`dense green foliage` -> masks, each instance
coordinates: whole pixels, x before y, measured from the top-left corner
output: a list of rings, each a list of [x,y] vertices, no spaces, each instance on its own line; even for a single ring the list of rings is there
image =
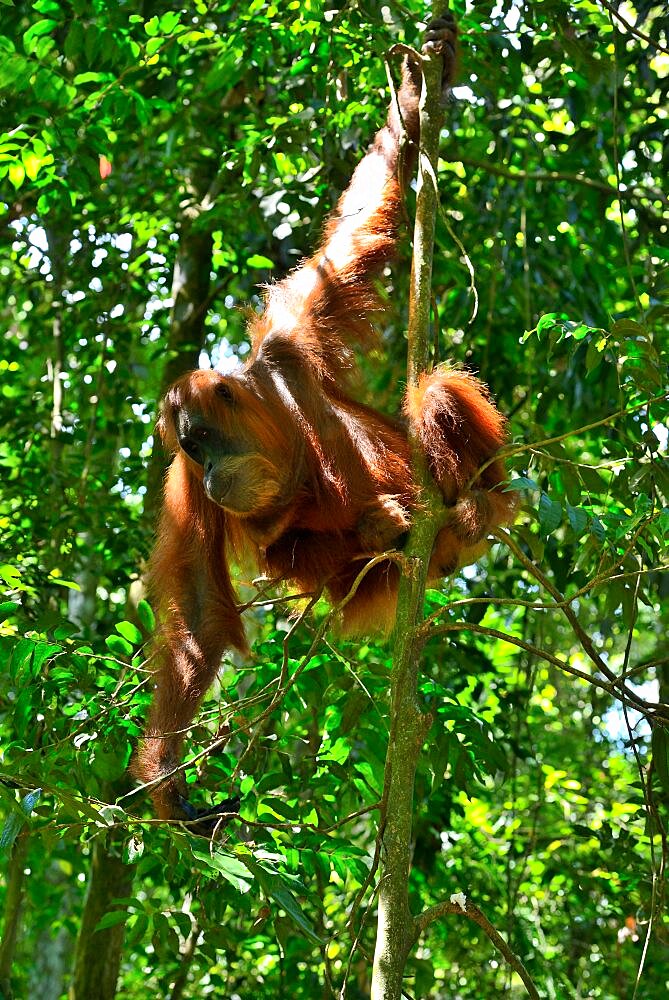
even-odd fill
[[[188,767],[196,802],[239,791],[243,809],[218,846],[154,820],[125,773],[150,698],[145,647],[154,619],[141,588],[164,456],[153,450],[153,423],[160,394],[177,371],[246,353],[243,308],[259,304],[258,284],[283,274],[314,246],[325,215],[384,115],[388,92],[383,56],[394,41],[418,44],[422,5],[197,2],[185,6],[105,0],[2,1],[0,28],[0,314],[2,318],[0,482],[0,781],[7,880],[0,990],[55,1000],[68,989],[84,899],[95,851],[122,854],[126,873],[91,943],[111,953],[109,933],[126,924],[117,996],[304,998],[367,995],[375,931],[375,853],[387,736],[392,645],[312,639],[326,607],[295,623],[289,604],[257,602],[246,615],[255,653],[249,662],[226,661],[193,731],[192,748],[211,748]],[[669,945],[663,912],[669,765],[669,663],[666,649],[668,496],[666,163],[669,21],[662,4],[554,0],[466,4],[452,4],[462,26],[462,68],[444,137],[435,273],[435,354],[478,369],[510,419],[509,471],[523,500],[517,523],[484,560],[429,593],[432,635],[425,649],[422,694],[432,715],[417,778],[411,899],[414,912],[463,891],[507,939],[545,997],[655,998],[669,987]],[[406,993],[417,998],[523,996],[523,987],[477,924],[451,914],[431,925],[407,965]],[[400,400],[405,361],[407,249],[391,276],[379,348],[362,360],[366,398],[392,412]],[[240,599],[253,601],[253,583],[244,577]]]

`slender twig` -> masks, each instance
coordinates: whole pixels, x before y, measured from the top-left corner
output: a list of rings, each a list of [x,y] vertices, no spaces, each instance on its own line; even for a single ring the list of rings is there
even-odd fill
[[[658,51],[669,55],[669,49],[663,46],[626,20],[618,10],[607,0],[596,0],[603,7],[615,18],[621,22],[628,32],[634,35],[654,48]]]
[[[371,805],[360,808],[327,827],[323,827],[316,823],[306,823],[297,821],[283,822],[284,823],[244,819],[245,825],[251,828],[292,831],[299,830],[311,830],[321,835],[326,835],[346,825],[355,819],[381,809],[381,802],[376,802]]]
[[[511,949],[505,940],[479,908],[461,894],[457,894],[449,900],[440,902],[426,910],[415,919],[416,939],[422,934],[430,924],[446,915],[454,914],[465,915],[483,929],[486,934],[508,963],[519,976],[532,1000],[540,1000],[540,995],[529,973],[521,960]]]
[[[350,948],[346,967],[339,996],[339,1000],[346,1000],[347,985],[350,974],[353,958],[360,945],[360,940],[364,927],[366,918],[372,907],[379,891],[381,882],[378,882],[363,915],[360,925]],[[359,891],[356,901],[358,905],[361,900],[377,870],[379,861],[378,852],[375,850],[375,856],[376,864],[372,868],[362,888],[362,896]],[[357,905],[354,912],[353,907],[347,923],[347,929],[351,929],[357,910]],[[377,846],[379,841],[377,837]]]
[[[493,461],[500,457],[506,458],[532,449],[543,448],[553,444],[559,443],[570,438],[583,435],[590,431],[614,422],[621,417],[628,416],[657,402],[664,402],[668,400],[668,396],[666,392],[628,407],[622,408],[606,416],[588,424],[569,430],[561,434],[530,443],[513,444],[503,449],[494,457]]]
[[[576,437],[581,436],[594,429],[613,423],[621,417],[629,416],[656,403],[669,401],[669,394],[666,392],[628,407],[624,407],[598,420],[567,431],[562,434],[543,439],[537,442],[526,442],[510,444],[499,450],[478,468],[464,487],[468,490],[480,476],[482,472],[494,463],[500,460],[505,460],[513,456],[529,452]]]
[[[440,203],[438,207],[440,216],[451,238],[454,242],[459,250],[463,261],[468,271],[470,282],[468,290],[472,297],[473,301],[472,312],[466,324],[471,325],[475,320],[478,314],[479,308],[479,296],[476,284],[476,276],[474,266],[469,254],[460,238],[455,231],[443,207]],[[433,311],[437,316],[437,309]]]
[[[642,951],[639,962],[632,1000],[636,1000],[643,972],[656,915],[658,884],[658,869],[655,851],[654,837],[650,836],[649,841],[651,876],[651,908]],[[646,777],[629,716],[627,703],[624,699],[622,704],[625,723],[641,786],[649,823],[653,822],[653,807],[649,783]],[[632,617],[629,626],[623,664],[622,676],[627,677],[629,673],[628,669],[638,612],[638,599],[640,582],[637,578],[633,596]]]
[[[616,198],[618,194],[617,188],[611,184],[587,176],[583,174],[576,174],[562,171],[530,172],[514,168],[501,166],[490,161],[484,162],[472,158],[458,156],[453,158],[453,162],[459,162],[463,164],[490,174],[521,182],[555,182],[564,181],[570,184],[578,184],[607,194],[612,198]],[[629,186],[625,193],[628,196],[658,200],[665,204],[669,204],[669,198],[661,189],[644,185]]]
[[[498,528],[494,533],[496,537],[503,541],[527,570],[531,573],[561,606],[562,611],[571,626],[583,649],[597,668],[611,683],[617,689],[632,701],[640,703],[646,708],[651,708],[624,684],[624,680],[618,677],[609,667],[595,646],[589,634],[581,624],[570,602],[565,601],[564,597],[533,561],[527,557],[509,533],[504,528]]]
[[[625,698],[634,704],[635,708],[647,716],[658,714],[669,720],[669,707],[660,702],[656,703],[647,702],[627,687],[614,675],[610,680],[604,681],[571,665],[566,661],[552,653],[512,634],[470,622],[454,622],[448,624],[433,626],[424,632],[425,639],[456,632],[469,632],[497,639],[518,647],[533,655],[549,662],[561,670],[606,692],[617,699]]]
[[[573,593],[559,601],[550,602],[530,601],[517,598],[500,597],[490,594],[483,597],[473,597],[459,598],[440,606],[425,619],[425,624],[437,623],[444,613],[460,607],[478,604],[494,605],[496,607],[513,607],[524,608],[531,611],[561,611],[565,605],[572,603],[593,589],[613,581],[622,579],[635,580],[645,575],[669,571],[669,564],[657,564],[657,565],[623,573],[600,572],[593,579]],[[631,670],[636,673],[641,669],[669,662],[669,657],[663,657],[635,665]]]
[[[562,594],[532,560],[528,558],[510,534],[504,528],[498,528],[495,532],[496,537],[503,541],[523,565],[541,584],[560,605],[565,616],[571,625],[581,644],[599,670],[611,681],[616,681],[615,674],[610,669],[594,646],[591,638],[580,623],[570,603],[566,602]]]
[[[395,550],[389,550],[375,556],[364,564],[354,581],[349,591],[341,601],[334,605],[315,631],[310,646],[291,675],[286,678],[282,667],[283,684],[279,683],[269,705],[257,716],[243,727],[245,730],[256,728],[270,716],[297,681],[317,652],[323,638],[334,621],[353,598],[366,576],[373,567],[383,562],[395,562],[401,566],[406,562],[403,554]],[[138,794],[148,791],[207,757],[226,744],[235,733],[241,731],[241,726],[237,731],[228,732],[212,741],[187,760],[180,763],[171,770],[148,782],[137,786],[125,795],[118,801],[124,801]],[[238,760],[230,779],[231,785],[236,779],[243,761],[247,755],[254,740],[254,736]],[[308,608],[300,614],[299,621],[303,620]]]
[[[179,955],[179,970],[176,976],[169,1000],[182,1000],[188,980],[188,976],[194,960],[198,944],[202,933],[199,924],[191,917],[193,924],[191,931],[186,940],[184,946]]]

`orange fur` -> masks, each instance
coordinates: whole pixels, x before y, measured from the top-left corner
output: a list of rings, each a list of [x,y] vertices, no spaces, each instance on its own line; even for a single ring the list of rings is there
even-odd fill
[[[227,376],[211,371],[195,371],[180,378],[166,395],[158,425],[166,445],[175,455],[166,480],[164,505],[151,566],[151,582],[163,626],[157,655],[156,694],[134,771],[145,782],[165,778],[152,794],[160,816],[183,815],[183,781],[169,773],[180,761],[184,733],[227,648],[247,648],[229,569],[229,554],[250,554],[267,576],[291,581],[303,592],[326,590],[334,603],[343,599],[371,555],[401,547],[417,504],[405,425],[355,401],[346,387],[353,345],[370,343],[372,315],[380,307],[373,280],[394,252],[401,210],[399,177],[400,120],[394,107],[327,224],[319,251],[266,294],[265,312],[249,324],[253,350],[244,370]],[[461,369],[442,367],[424,376],[408,394],[403,408],[453,516],[436,541],[429,572],[434,578],[477,556],[491,527],[512,517],[512,499],[501,490],[505,470],[495,455],[505,439],[505,423],[480,381]],[[397,566],[386,559],[371,569],[342,613],[342,627],[349,632],[385,631],[394,613],[398,578]],[[417,138],[417,73],[406,63],[399,95],[401,117],[413,143],[403,161],[408,171]],[[451,77],[453,29],[440,21],[446,81]]]

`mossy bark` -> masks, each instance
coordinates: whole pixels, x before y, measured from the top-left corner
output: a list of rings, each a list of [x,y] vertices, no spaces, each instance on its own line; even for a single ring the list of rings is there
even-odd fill
[[[76,945],[74,972],[69,994],[70,1000],[114,1000],[121,963],[125,923],[120,923],[104,930],[96,931],[97,924],[109,910],[114,899],[128,896],[132,893],[133,869],[122,861],[122,850],[125,833],[121,831],[109,834],[109,842],[104,838],[97,839],[93,846],[84,907]]]
[[[419,448],[411,441],[416,480],[421,486],[423,506],[415,518],[405,551],[406,569],[401,580],[394,637],[391,725],[385,772],[382,869],[378,898],[378,922],[371,995],[373,1000],[400,1000],[407,957],[416,939],[415,920],[410,910],[408,896],[415,773],[422,745],[431,720],[422,711],[418,697],[418,676],[421,647],[418,626],[422,620],[427,569],[435,537],[443,518],[442,498],[434,486]],[[429,358],[429,325],[434,234],[438,203],[436,182],[439,139],[442,119],[441,59],[424,61],[424,83],[420,106],[421,132],[408,339],[408,382],[415,385],[427,367]]]
[[[0,997],[4,1000],[12,1000],[11,976],[20,924],[22,906],[25,890],[25,869],[28,851],[29,835],[26,829],[19,833],[11,849],[8,869],[3,917],[2,938],[0,945]]]

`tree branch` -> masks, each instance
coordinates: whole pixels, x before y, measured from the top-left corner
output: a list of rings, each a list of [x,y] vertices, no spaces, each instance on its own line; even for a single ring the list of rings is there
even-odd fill
[[[470,632],[497,639],[518,647],[536,657],[546,660],[563,671],[599,688],[619,700],[624,699],[632,703],[636,710],[646,715],[653,715],[666,707],[661,703],[649,703],[627,688],[614,674],[611,680],[603,681],[571,665],[559,657],[518,637],[502,631],[469,622],[453,622],[424,628],[423,634],[426,639],[454,632]],[[669,711],[665,714],[669,720]],[[666,717],[663,711],[662,718]]]
[[[580,622],[571,605],[532,560],[525,555],[510,534],[504,528],[498,528],[494,533],[500,540],[504,542],[522,564],[541,584],[551,595],[560,606],[562,611],[572,628],[582,647],[598,670],[604,675],[619,692],[618,696],[623,696],[633,702],[640,703],[645,707],[650,707],[623,683],[608,666],[596,648],[590,636]]]
[[[540,1000],[540,995],[532,979],[520,958],[513,952],[505,940],[479,908],[472,903],[462,894],[455,894],[450,900],[441,902],[429,908],[416,918],[416,939],[423,933],[430,924],[446,915],[453,914],[465,915],[483,929],[486,934],[511,967],[522,980],[529,996],[534,1000]]]
[[[412,821],[416,767],[430,717],[423,714],[418,698],[418,676],[421,640],[416,627],[422,617],[428,563],[437,532],[443,519],[443,499],[432,482],[425,457],[410,431],[409,438],[415,480],[420,491],[421,505],[415,516],[405,548],[405,568],[400,580],[395,628],[393,634],[393,668],[391,694],[391,726],[386,757],[380,829],[383,851],[383,870],[378,891],[378,921],[371,987],[371,1000],[399,1000],[407,957],[414,941],[414,919],[409,909],[408,887],[411,858]],[[419,164],[409,309],[407,375],[409,385],[415,385],[429,363],[429,330],[434,233],[438,207],[436,168],[443,111],[442,104],[442,58],[424,57],[422,61],[423,83],[420,104],[420,131]],[[435,4],[434,17],[445,12]]]
[[[625,19],[613,5],[606,0],[598,0],[599,4],[607,10],[611,16],[621,22],[628,32],[645,42],[658,51],[669,55],[669,49],[663,46],[658,43],[648,35],[641,31]]]
[[[26,827],[17,836],[12,846],[9,859],[3,917],[3,928],[0,946],[0,992],[8,998],[12,998],[11,981],[11,973],[15,958],[16,946],[20,924],[22,904],[25,892],[26,881],[25,870],[28,852],[29,832]]]
[[[550,171],[530,172],[489,162],[485,162],[469,157],[458,156],[453,158],[453,162],[458,162],[492,175],[523,182],[527,181],[540,183],[565,181],[571,184],[576,184],[605,193],[612,198],[619,198],[619,193],[617,187],[604,181],[595,179],[582,174],[577,174],[565,171]],[[644,198],[660,201],[664,204],[669,204],[669,199],[661,189],[644,185],[632,185],[624,192],[625,196]]]

